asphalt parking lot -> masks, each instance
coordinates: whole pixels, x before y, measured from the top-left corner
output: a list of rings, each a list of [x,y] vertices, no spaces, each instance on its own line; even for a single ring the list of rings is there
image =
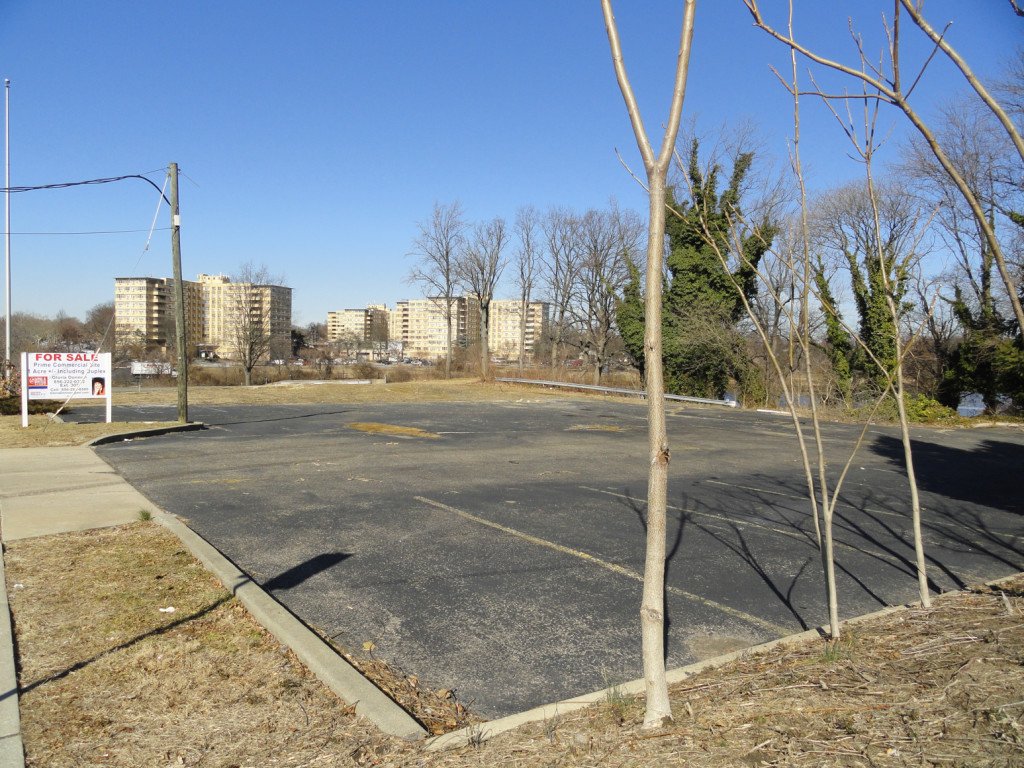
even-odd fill
[[[210,425],[209,430],[101,446],[97,452],[162,508],[180,516],[299,616],[354,652],[372,651],[436,688],[449,688],[484,717],[505,715],[641,676],[639,622],[646,485],[646,412],[644,404],[567,398],[540,402],[194,407],[189,415]],[[674,667],[819,625],[828,617],[813,524],[792,424],[783,416],[672,405],[668,418],[672,463],[669,487],[668,664]],[[1024,458],[1024,433],[1003,429],[951,430],[918,429],[913,432],[931,580],[936,589],[950,589],[1024,570],[1024,510],[1015,473]],[[916,599],[908,495],[898,431],[872,426],[843,486],[836,521],[840,615],[848,617]],[[825,453],[834,482],[859,427],[834,424],[825,429]],[[114,419],[173,419],[173,408],[115,408]],[[394,434],[363,424],[421,429],[427,435]],[[76,419],[95,418],[88,408],[78,408]]]

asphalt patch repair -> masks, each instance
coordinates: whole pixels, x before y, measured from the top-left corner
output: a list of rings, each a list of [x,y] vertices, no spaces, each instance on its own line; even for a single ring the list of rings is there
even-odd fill
[[[642,731],[642,698],[611,692],[597,705],[485,739],[487,723],[470,726],[480,736],[459,749],[440,753],[379,734],[322,686],[243,609],[185,550],[173,535],[152,522],[5,543],[7,581],[17,640],[23,731],[29,766],[376,766],[523,766],[664,765],[711,766],[934,765],[1021,766],[1024,749],[1024,576],[937,597],[931,609],[907,608],[843,625],[844,636],[837,643],[820,639],[776,646],[690,677],[670,690],[676,722],[655,731]],[[438,706],[459,713],[442,689],[406,702],[423,723],[445,719]]]

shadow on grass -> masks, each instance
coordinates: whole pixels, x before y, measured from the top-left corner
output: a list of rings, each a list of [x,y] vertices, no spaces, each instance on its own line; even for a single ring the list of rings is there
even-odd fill
[[[76,663],[61,671],[17,689],[17,693],[24,694],[46,684],[60,680],[114,653],[131,648],[147,638],[158,637],[189,622],[207,615],[219,607],[234,599],[233,595],[227,594],[209,605],[189,615],[177,619],[167,624],[136,636],[130,640],[96,654],[90,658]],[[14,690],[0,694],[0,701],[14,694]]]

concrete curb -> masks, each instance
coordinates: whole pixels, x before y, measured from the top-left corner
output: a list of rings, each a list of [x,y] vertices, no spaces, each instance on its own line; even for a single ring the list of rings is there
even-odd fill
[[[162,511],[153,516],[155,520],[176,534],[183,543],[242,603],[253,615],[255,619],[281,642],[291,648],[302,662],[326,685],[347,703],[354,706],[356,713],[375,723],[385,733],[410,741],[422,739],[426,734],[426,730],[283,606],[275,600],[219,551],[174,516]]]
[[[84,444],[88,447],[92,447],[137,438],[152,437],[172,433],[203,430],[208,428],[204,422],[189,422],[189,423],[170,426],[136,430],[101,436]]]
[[[529,723],[540,722],[608,700],[612,695],[644,695],[646,682],[642,678],[588,694],[536,708],[500,719],[476,725],[429,739],[423,746],[427,751],[437,751],[460,747],[479,742]],[[732,661],[771,650],[781,645],[800,643],[815,639],[822,639],[828,636],[828,631],[822,627],[799,633],[667,671],[666,676],[669,685],[681,682],[701,672],[722,666]],[[843,622],[844,626],[854,625],[882,616],[920,606],[919,602],[887,607],[878,611],[849,619]]]
[[[20,726],[19,695],[14,652],[14,643],[2,554],[0,554],[0,649],[12,649],[11,653],[0,653],[0,766],[7,768],[23,768],[25,764],[24,749]]]

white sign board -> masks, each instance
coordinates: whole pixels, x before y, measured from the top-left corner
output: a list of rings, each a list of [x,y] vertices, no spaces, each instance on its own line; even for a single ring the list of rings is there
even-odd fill
[[[67,352],[22,352],[22,427],[28,426],[27,400],[67,400],[73,398],[106,399],[106,422],[111,422],[112,393],[111,380],[111,354],[90,352],[71,353]]]
[[[167,375],[172,374],[172,365],[168,362],[147,362],[133,361],[131,364],[131,375]]]

